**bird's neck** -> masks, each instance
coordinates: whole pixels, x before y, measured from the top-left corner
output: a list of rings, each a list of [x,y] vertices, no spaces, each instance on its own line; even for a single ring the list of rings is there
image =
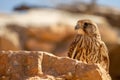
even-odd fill
[[[99,39],[97,40],[101,40],[101,35],[100,34],[96,34],[95,36],[94,34],[94,38]]]
[[[101,35],[96,34],[92,35],[87,35],[83,34],[85,35],[81,34],[77,34],[77,36],[81,37],[94,39],[101,40]]]

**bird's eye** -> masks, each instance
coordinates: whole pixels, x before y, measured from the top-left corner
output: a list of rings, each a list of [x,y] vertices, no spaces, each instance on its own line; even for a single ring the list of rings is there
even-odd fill
[[[88,23],[84,23],[84,26],[82,27],[87,28],[89,24]]]

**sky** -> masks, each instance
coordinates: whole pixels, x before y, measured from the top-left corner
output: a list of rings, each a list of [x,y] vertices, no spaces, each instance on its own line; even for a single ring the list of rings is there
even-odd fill
[[[57,4],[60,3],[73,3],[71,2],[75,0],[73,0],[0,0],[0,13],[8,13],[12,12],[13,8],[14,7],[21,4],[25,4],[39,6],[47,6],[50,7],[48,6],[52,7]],[[97,3],[100,4],[108,6],[112,6],[120,9],[120,0],[97,0]],[[89,2],[90,2],[90,0],[83,0],[82,1]],[[81,0],[76,0],[77,1],[81,1]]]

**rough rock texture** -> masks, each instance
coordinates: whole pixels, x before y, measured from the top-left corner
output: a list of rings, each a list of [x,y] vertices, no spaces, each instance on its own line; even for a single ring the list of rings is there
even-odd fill
[[[41,64],[42,58],[42,54],[41,54],[37,52],[24,52],[26,51],[22,52],[18,52],[8,51],[10,52],[1,51],[0,54],[0,66],[1,64],[0,69],[0,78],[4,80],[24,80],[26,77],[26,79],[31,76],[31,77],[33,76],[42,74]]]
[[[106,73],[99,65],[91,64],[87,64],[73,60],[68,58],[58,57],[51,54],[45,52],[29,51],[15,51],[17,52],[9,51],[0,51],[0,80],[111,80],[109,74]]]

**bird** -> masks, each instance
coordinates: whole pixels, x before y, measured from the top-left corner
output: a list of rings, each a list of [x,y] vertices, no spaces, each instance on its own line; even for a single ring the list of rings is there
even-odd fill
[[[101,39],[101,36],[99,31],[98,26],[96,23],[89,19],[81,19],[83,20],[78,20],[76,25],[75,26],[76,35],[75,35],[74,39],[71,44],[68,51],[68,57],[73,58],[71,59],[76,59],[83,62],[90,64],[94,64],[95,63],[101,65],[102,68],[108,72],[109,72],[109,59],[108,50],[105,44]]]

